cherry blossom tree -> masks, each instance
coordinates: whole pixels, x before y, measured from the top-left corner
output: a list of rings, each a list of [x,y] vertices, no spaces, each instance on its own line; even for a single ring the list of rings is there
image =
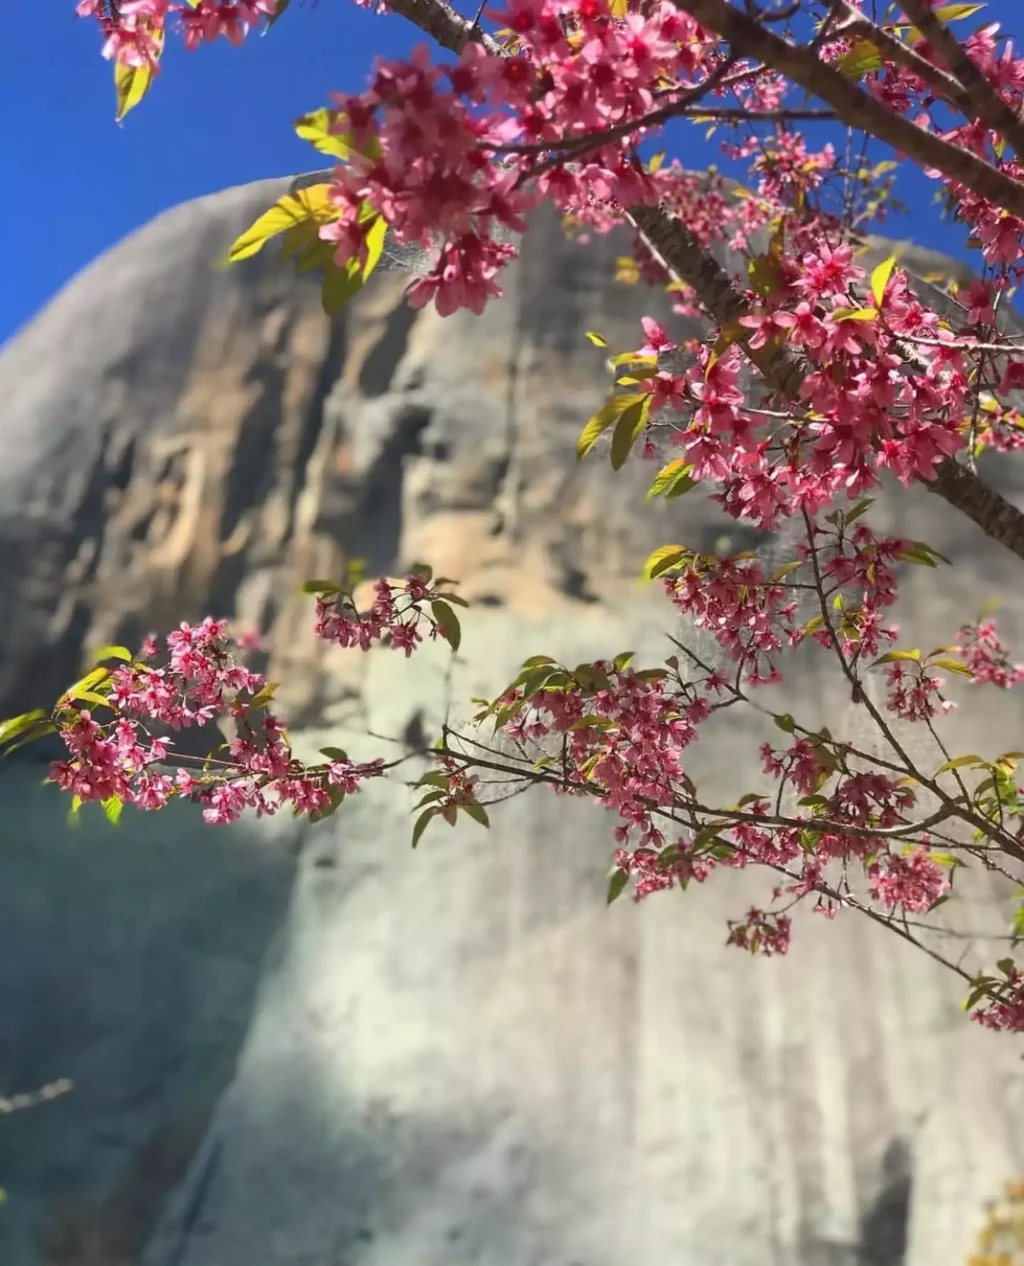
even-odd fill
[[[430,750],[412,837],[464,813],[486,826],[490,776],[598,801],[615,821],[609,900],[702,883],[712,871],[755,866],[767,873],[764,904],[729,925],[728,941],[753,953],[784,953],[796,904],[868,916],[961,974],[973,1019],[991,1028],[1024,1032],[1024,975],[1011,954],[975,973],[927,939],[928,917],[952,896],[959,868],[989,869],[1016,886],[1024,880],[1024,753],[954,755],[942,734],[957,677],[983,692],[1012,689],[1024,680],[988,615],[949,630],[945,647],[900,647],[892,619],[901,562],[938,569],[946,562],[928,544],[873,531],[870,499],[883,477],[924,488],[1024,562],[1024,516],[978,471],[1024,444],[1015,391],[1024,385],[1024,351],[1005,316],[1024,266],[1024,59],[979,4],[852,0],[495,0],[495,8],[464,18],[443,0],[393,0],[377,7],[402,15],[430,38],[406,61],[377,61],[365,91],[344,93],[299,120],[296,131],[333,165],[275,204],[232,246],[230,260],[246,259],[275,239],[300,268],[321,270],[328,313],[355,294],[379,264],[387,240],[425,251],[428,265],[407,289],[411,305],[480,312],[496,297],[531,208],[550,200],[579,235],[628,228],[634,246],[621,274],[668,289],[679,314],[703,316],[709,333],[684,344],[647,317],[640,347],[612,353],[609,399],[580,430],[578,457],[607,449],[616,470],[640,452],[660,459],[650,496],[705,495],[734,518],[771,533],[788,524],[784,559],[704,554],[682,544],[658,545],[643,565],[693,635],[675,640],[663,664],[641,667],[627,653],[572,669],[538,653],[498,698],[481,702],[472,729],[445,729]],[[297,762],[263,679],[245,667],[223,621],[209,619],[132,650],[111,646],[55,706],[3,723],[0,739],[10,750],[56,730],[69,751],[50,773],[76,805],[98,800],[114,821],[125,805],[155,811],[177,796],[197,800],[210,824],[287,809],[320,821],[393,764],[355,762],[333,747],[316,766]],[[119,119],[156,84],[165,40],[242,42],[249,32],[282,18],[290,0],[81,0],[79,14],[97,21],[114,74]],[[318,635],[347,649],[385,644],[409,656],[425,638],[461,643],[456,584],[421,566],[402,579],[379,577],[360,610],[357,574],[309,583]],[[965,286],[921,286],[893,256],[867,271],[859,248],[887,213],[897,159],[918,166],[969,233],[979,276]],[[689,750],[710,718],[731,707],[773,718],[779,737],[759,750],[767,786],[710,804],[688,773]],[[862,724],[840,734],[772,709],[772,692],[804,649],[828,658]],[[746,167],[748,187],[689,170],[654,147],[669,124],[718,128],[729,163]],[[231,717],[236,737],[193,769],[163,770],[175,729]],[[1024,906],[1000,933],[1012,949],[1024,934]],[[899,735],[910,724],[932,754],[916,758]],[[723,245],[747,262],[739,278],[717,262]]]

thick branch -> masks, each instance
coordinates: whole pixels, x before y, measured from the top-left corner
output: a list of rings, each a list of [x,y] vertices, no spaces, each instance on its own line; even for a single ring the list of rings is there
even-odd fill
[[[936,12],[926,0],[901,0],[901,8],[964,88],[972,104],[974,117],[1010,142],[1019,158],[1024,159],[1024,122],[998,92],[969,55],[958,39],[950,32]]]
[[[926,168],[933,168],[994,204],[1024,219],[1024,185],[962,148],[920,128],[862,90],[810,50],[796,46],[733,7],[727,0],[674,0],[677,6],[730,44],[733,53],[754,58],[828,103],[845,124],[877,137]]]

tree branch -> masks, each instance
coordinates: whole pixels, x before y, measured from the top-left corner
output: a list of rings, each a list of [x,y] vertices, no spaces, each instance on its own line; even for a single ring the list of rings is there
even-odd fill
[[[925,83],[943,99],[952,104],[968,118],[974,118],[974,102],[958,80],[926,59],[900,40],[856,10],[848,7],[848,15],[839,29],[840,34],[865,40],[874,46],[885,59],[903,67]]]
[[[1019,158],[1024,159],[1024,122],[998,92],[969,55],[958,39],[950,32],[936,12],[925,0],[901,0],[901,8],[961,84],[971,104],[974,117],[1010,142]]]
[[[672,278],[691,286],[708,315],[721,326],[750,313],[749,305],[720,265],[665,208],[646,205],[628,211],[628,218]],[[923,485],[965,515],[987,535],[1024,561],[1024,515],[973,473],[949,458],[938,467],[936,479]],[[442,46],[458,52],[470,38],[480,41],[490,52],[501,53],[497,45],[449,6],[445,0],[392,0],[391,8],[432,36]],[[749,348],[752,332],[744,331],[738,341],[768,383],[783,396],[794,400],[806,372],[805,366],[788,352]],[[696,9],[724,9],[739,20],[748,21],[722,0],[676,0],[677,4],[704,22]],[[751,22],[757,33],[781,44],[789,55],[793,47]],[[985,165],[981,165],[1024,197],[1024,188]],[[947,145],[955,154],[971,160],[968,153]],[[836,72],[832,72],[846,88],[852,87]],[[888,119],[890,112],[879,104],[878,108]],[[854,89],[856,97],[866,96]]]
[[[1024,186],[978,157],[907,120],[852,83],[835,68],[819,60],[817,55],[784,39],[733,7],[727,0],[674,0],[677,7],[689,14],[709,30],[728,41],[734,53],[755,58],[829,104],[843,122],[856,129],[871,134],[927,168],[934,168],[988,201],[1024,219]]]

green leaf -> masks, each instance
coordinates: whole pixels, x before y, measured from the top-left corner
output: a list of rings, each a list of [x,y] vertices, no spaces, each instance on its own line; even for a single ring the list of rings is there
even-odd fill
[[[897,261],[896,256],[892,255],[873,269],[870,281],[871,293],[877,308],[881,308],[888,283]]]
[[[876,319],[879,314],[877,308],[862,308],[843,307],[834,309],[831,315],[835,323],[850,321],[864,322]]]
[[[652,580],[679,566],[692,556],[692,552],[685,546],[672,544],[659,547],[650,554],[645,562],[643,569],[644,577]]]
[[[884,664],[896,662],[919,662],[921,658],[921,651],[916,649],[915,650],[907,651],[896,650],[885,653],[877,659],[871,664],[871,668]]]
[[[845,514],[844,518],[844,522],[847,526],[858,520],[870,507],[875,502],[870,498],[866,498],[857,502],[851,511]]]
[[[257,254],[272,238],[298,225],[312,222],[317,225],[329,222],[337,217],[337,211],[328,199],[330,185],[326,183],[308,187],[282,197],[233,242],[226,258],[228,263],[234,263]]]
[[[692,478],[692,464],[681,458],[672,460],[659,472],[647,494],[648,499],[662,494],[669,500],[691,491],[699,482]]]
[[[0,744],[7,743],[24,734],[29,730],[40,723],[49,720],[46,710],[38,709],[0,722]]]
[[[116,106],[115,121],[120,123],[130,111],[142,101],[152,84],[153,76],[152,67],[148,64],[141,67],[131,67],[117,63],[114,70],[115,96]]]
[[[301,587],[301,592],[307,594],[330,595],[335,595],[343,592],[342,587],[334,582],[323,580],[311,580],[304,583]]]
[[[903,561],[934,567],[937,565],[936,560],[951,565],[950,560],[923,542],[914,542],[911,547],[898,553],[897,557]]]
[[[107,819],[112,825],[117,825],[121,816],[124,805],[122,800],[117,797],[111,797],[101,802],[101,805]]]
[[[345,130],[343,124],[347,118],[343,111],[321,108],[301,116],[295,121],[294,128],[297,135],[311,144],[320,152],[339,159],[344,162],[350,160],[354,153],[374,161],[380,157],[380,146],[375,136],[368,136],[358,143],[350,131]]]
[[[834,64],[836,69],[849,80],[858,81],[866,75],[882,68],[883,62],[881,54],[874,44],[866,40],[857,40],[846,53],[841,56]]]
[[[424,810],[420,815],[415,824],[412,837],[412,849],[416,848],[428,824],[437,812],[436,808],[431,807]]]
[[[110,690],[110,668],[94,668],[61,695],[59,703],[66,705],[76,699],[83,699],[90,703],[96,703],[107,704],[104,696],[96,693],[97,688],[106,684],[106,689]]]
[[[441,631],[453,651],[458,651],[461,640],[461,629],[459,621],[454,611],[445,601],[436,600],[431,603],[431,612]]]
[[[131,651],[126,647],[115,645],[101,646],[93,652],[91,657],[96,664],[100,664],[104,659],[116,659],[130,663],[133,658]]]
[[[309,815],[310,824],[316,824],[325,820],[333,815],[345,799],[345,791],[338,785],[328,785],[325,789],[329,797],[329,804]]]
[[[609,879],[607,892],[606,903],[609,907],[619,897],[626,887],[629,881],[629,873],[617,867],[612,873]]]
[[[973,754],[959,757],[949,760],[942,764],[936,772],[936,776],[954,769],[970,766],[985,765],[986,763],[981,757]]]
[[[248,702],[247,707],[249,711],[256,711],[266,706],[271,700],[277,688],[278,683],[269,682],[264,684],[255,696]]]
[[[931,661],[931,665],[938,667],[951,672],[973,678],[973,672],[967,665],[960,661],[952,658],[944,657]]]
[[[489,828],[490,824],[488,816],[483,806],[475,801],[468,801],[461,806],[466,813],[485,828]]]
[[[74,695],[74,699],[90,703],[96,706],[109,707],[109,703],[108,699],[94,691],[78,688]]]
[[[12,742],[2,754],[5,759],[13,753],[45,736],[57,732],[57,728],[50,718],[38,720],[21,732],[18,741]],[[0,739],[0,742],[6,742],[8,739]]]
[[[795,729],[795,721],[791,714],[786,713],[773,716],[773,720],[775,724],[779,729],[788,734],[792,734]]]
[[[540,667],[547,665],[554,665],[555,661],[551,657],[544,655],[535,655],[522,662],[522,667],[525,669]]]
[[[344,750],[333,746],[329,746],[319,750],[321,754],[327,757],[333,762],[348,762],[348,755]]]
[[[376,267],[382,254],[388,224],[381,215],[376,215],[366,234],[367,248],[367,261],[361,265],[357,259],[350,259],[343,265],[338,265],[333,259],[326,265],[321,293],[322,304],[327,315],[333,315],[359,291]]]
[[[576,448],[578,459],[582,460],[593,448],[600,436],[620,418],[627,408],[645,397],[640,392],[624,395],[611,397],[587,423],[578,438]]]
[[[607,340],[601,335],[592,331],[587,331],[586,334],[587,339],[595,346],[603,348],[608,346]]]
[[[332,261],[326,265],[321,289],[322,307],[327,315],[332,316],[352,298],[362,288],[364,281],[362,270],[357,262],[351,260],[340,267]]]
[[[289,6],[292,0],[278,0],[274,13],[268,18],[263,34],[264,35],[273,27]],[[195,5],[198,0],[189,0],[189,3]]]
[[[646,428],[651,397],[646,395],[631,405],[622,413],[613,433],[611,448],[611,463],[613,470],[619,470],[624,464],[634,444]]]
[[[615,669],[621,672],[628,668],[635,655],[635,651],[631,651],[621,653],[614,658],[613,662]]]

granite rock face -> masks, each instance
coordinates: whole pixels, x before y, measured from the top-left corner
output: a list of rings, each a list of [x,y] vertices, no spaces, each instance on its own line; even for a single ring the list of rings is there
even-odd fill
[[[965,1023],[955,981],[856,917],[800,920],[790,960],[755,963],[724,947],[725,922],[765,889],[756,876],[718,876],[706,890],[604,909],[609,827],[599,810],[537,793],[494,808],[492,832],[432,830],[411,855],[406,788],[377,786],[312,831],[279,821],[212,832],[181,812],[65,827],[65,806],[29,764],[0,773],[0,1092],[72,1076],[72,1096],[0,1121],[0,1261],[25,1266],[625,1266],[635,1260],[710,1266],[954,1266],[963,1259],[982,1201],[1024,1166],[1024,1085],[1018,1047]],[[658,299],[611,281],[621,242],[568,243],[555,219],[536,220],[501,301],[479,319],[408,310],[400,274],[382,274],[332,326],[322,315],[316,286],[263,256],[225,273],[210,264],[287,183],[263,182],[171,210],[84,271],[0,355],[0,715],[51,701],[90,648],[213,611],[265,635],[267,670],[306,749],[330,741],[377,754],[415,722],[434,728],[450,704],[500,690],[523,657],[539,650],[577,660],[631,648],[660,659],[670,612],[635,586],[637,561],[658,542],[748,541],[696,496],[655,508],[642,502],[651,469],[574,463],[575,436],[606,390],[603,356],[583,335],[598,329],[616,350],[634,347],[641,313],[668,315]],[[451,682],[443,656],[346,655],[317,647],[299,584],[355,556],[388,573],[419,558],[458,578],[474,606]],[[899,490],[878,502],[874,520],[943,550],[958,566],[906,579],[905,622],[940,642],[993,591],[1007,593],[1006,630],[1020,628],[1012,563],[928,493]],[[749,789],[760,734],[749,719],[732,719],[695,752],[698,774],[724,797]],[[956,721],[957,749],[992,752],[1021,746],[1013,702],[988,696]],[[787,705],[833,724],[847,713],[846,695],[819,662],[790,684]],[[1002,895],[979,884],[966,911],[983,928]],[[1010,464],[998,476],[1016,499],[1024,483]]]

